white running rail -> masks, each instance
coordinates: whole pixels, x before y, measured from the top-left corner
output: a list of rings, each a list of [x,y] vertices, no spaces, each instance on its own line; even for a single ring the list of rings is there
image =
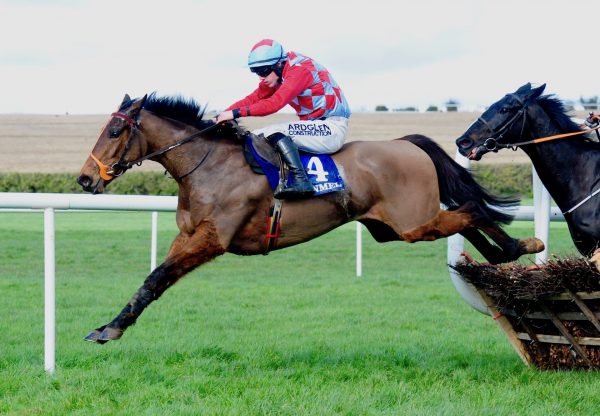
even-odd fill
[[[96,195],[84,194],[26,193],[0,193],[0,210],[43,210],[44,218],[45,328],[44,355],[44,366],[46,371],[52,375],[55,371],[55,239],[54,214],[55,210],[107,210],[130,211],[152,211],[151,255],[150,266],[151,271],[156,267],[157,225],[157,211],[174,212],[177,207],[177,196]],[[480,312],[487,313],[487,308],[475,290],[450,268],[450,276],[456,288],[465,301]],[[464,240],[462,236],[453,236],[448,239],[448,264],[454,264],[463,250]],[[362,276],[362,225],[356,221],[356,276]],[[543,205],[542,211],[548,209],[546,218],[539,222],[543,232],[543,224],[546,223],[546,234],[542,239],[547,246],[547,237],[548,221],[560,221],[564,219],[561,213],[555,208],[550,209],[549,202]],[[516,210],[515,220],[532,221],[540,215],[533,206],[521,206]]]

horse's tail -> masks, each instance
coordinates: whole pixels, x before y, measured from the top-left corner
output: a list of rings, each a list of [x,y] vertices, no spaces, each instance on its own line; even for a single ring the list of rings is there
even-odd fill
[[[513,220],[514,216],[489,207],[494,206],[501,209],[508,209],[517,206],[521,200],[517,198],[506,198],[492,195],[477,183],[469,171],[458,164],[436,143],[428,137],[416,134],[404,137],[400,140],[409,141],[425,151],[432,160],[436,169],[440,195],[440,201],[450,209],[456,208],[469,201],[476,202],[494,221],[507,224]]]

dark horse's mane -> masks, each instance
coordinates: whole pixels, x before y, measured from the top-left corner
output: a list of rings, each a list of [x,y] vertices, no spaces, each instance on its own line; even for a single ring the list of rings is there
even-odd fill
[[[581,131],[580,126],[572,120],[570,116],[567,114],[568,112],[563,103],[563,102],[553,95],[545,95],[547,96],[542,96],[537,99],[538,104],[541,106],[546,113],[557,125],[562,132],[574,132]]]
[[[192,98],[187,98],[180,96],[158,96],[156,92],[149,94],[144,104],[143,108],[161,117],[169,118],[194,127],[200,130],[206,129],[214,124],[213,120],[204,118],[206,107],[202,107]],[[224,138],[238,139],[243,130],[234,122],[227,122],[214,129],[207,132],[207,136],[217,135]],[[125,103],[120,107],[123,109],[129,107],[135,100],[135,99]]]

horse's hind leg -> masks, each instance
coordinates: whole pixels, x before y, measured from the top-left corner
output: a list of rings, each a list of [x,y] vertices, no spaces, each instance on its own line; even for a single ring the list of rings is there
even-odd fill
[[[499,247],[490,243],[484,235],[476,228],[464,229],[460,234],[468,240],[484,257],[490,264],[497,264],[503,262],[506,256],[504,251]]]
[[[474,203],[467,203],[464,207],[473,213],[473,225],[476,231],[480,230],[488,236],[501,249],[500,254],[488,248],[489,242],[479,233],[474,233],[469,230],[465,230],[462,234],[473,244],[475,248],[483,254],[490,263],[495,264],[513,261],[526,254],[532,254],[540,252],[545,248],[544,243],[537,238],[517,239],[511,237],[495,222],[491,218],[480,206]],[[490,259],[485,255],[486,251],[491,254]]]
[[[490,263],[496,264],[515,260],[524,254],[536,253],[544,249],[544,244],[539,240],[534,238],[523,240],[514,239],[507,234],[475,203],[466,203],[458,209],[451,211],[442,210],[431,220],[427,223],[401,234],[401,238],[408,242],[429,241],[459,233],[465,236]],[[499,247],[493,246],[484,236],[479,233],[478,229],[488,235]]]
[[[402,238],[408,242],[432,240],[449,236],[458,233],[464,236],[489,262],[494,264],[500,262],[504,257],[503,250],[492,244],[475,228],[468,228],[472,221],[471,215],[467,213],[456,211],[440,211],[440,213],[431,221],[406,233],[402,234]]]
[[[87,336],[85,340],[102,344],[110,340],[119,339],[127,328],[134,323],[146,307],[152,302],[157,299],[171,286],[186,274],[198,266],[211,260],[225,251],[220,244],[214,225],[206,220],[200,224],[192,235],[180,234],[173,242],[166,260],[151,273],[116,318],[106,325],[96,329]]]
[[[458,233],[469,227],[472,222],[472,214],[458,210],[452,211],[440,210],[434,218],[426,223],[401,234],[400,235],[401,239],[410,243],[421,241],[431,241]]]

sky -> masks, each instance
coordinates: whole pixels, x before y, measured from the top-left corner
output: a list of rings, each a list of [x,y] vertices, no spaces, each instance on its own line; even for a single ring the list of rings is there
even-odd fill
[[[440,106],[450,99],[458,100],[463,108],[472,109],[487,106],[526,83],[547,84],[546,91],[568,101],[600,95],[600,27],[597,0],[388,0],[316,0],[220,0],[212,1],[192,0],[146,1],[136,0],[0,0],[0,113],[85,114],[105,114],[114,111],[126,93],[136,97],[155,91],[163,95],[181,95],[192,99],[214,111],[222,109],[253,91],[259,81],[246,67],[248,53],[253,44],[264,38],[276,39],[288,50],[296,51],[313,58],[328,69],[341,86],[353,111],[371,111],[379,104],[390,108]]]

